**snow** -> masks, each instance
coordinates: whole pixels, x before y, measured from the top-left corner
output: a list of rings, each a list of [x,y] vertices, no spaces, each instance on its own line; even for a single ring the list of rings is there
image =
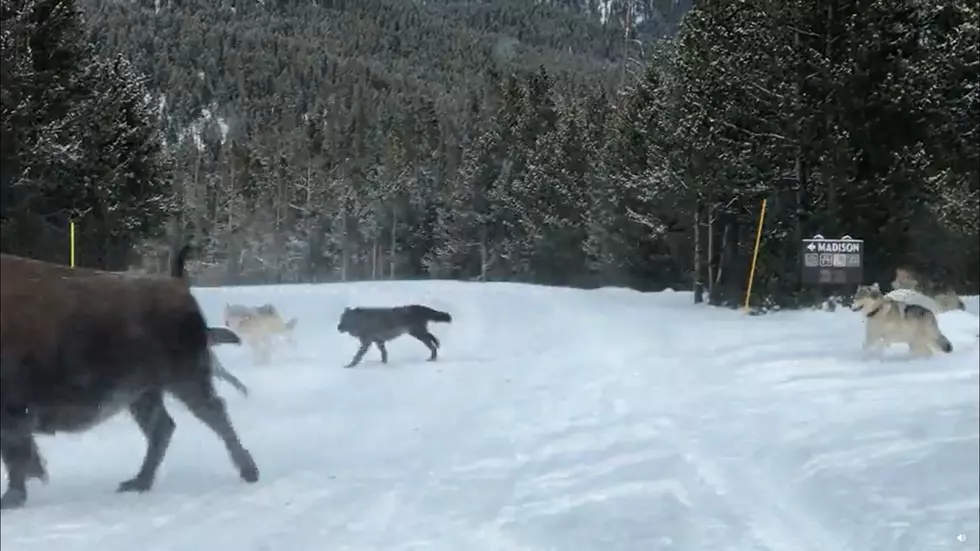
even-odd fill
[[[886,551],[975,550],[980,539],[980,358],[977,297],[968,299],[968,310],[939,314],[939,323],[956,348],[949,356],[912,360],[898,345],[881,360],[861,361],[862,318],[849,310],[785,312],[756,316],[691,304],[690,293],[645,294],[619,289],[587,291],[512,284],[444,282],[389,282],[195,290],[211,322],[219,325],[224,302],[274,303],[284,317],[299,316],[295,349],[280,349],[274,366],[252,366],[247,349],[222,345],[217,353],[252,389],[248,399],[220,384],[240,434],[262,468],[262,479],[252,486],[239,481],[219,441],[177,404],[170,403],[178,428],[154,490],[142,495],[115,494],[116,483],[135,473],[145,446],[133,423],[122,415],[85,434],[39,438],[51,478],[49,485],[33,483],[24,509],[3,512],[0,545],[7,551],[257,550],[634,551]],[[438,363],[426,363],[427,350],[408,336],[390,343],[387,367],[373,348],[358,368],[344,370],[358,343],[335,329],[343,307],[421,303],[453,313],[454,323],[429,325],[443,343]]]

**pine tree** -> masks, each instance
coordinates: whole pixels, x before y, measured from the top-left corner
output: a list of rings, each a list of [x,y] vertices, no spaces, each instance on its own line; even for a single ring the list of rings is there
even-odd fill
[[[96,56],[87,44],[80,13],[72,0],[3,0],[0,9],[3,15],[3,43],[2,115],[3,125],[2,194],[3,250],[63,261],[69,221],[76,220],[83,236],[78,263],[124,270],[134,241],[159,229],[172,210],[167,162],[146,89],[140,77],[122,59],[104,60]]]

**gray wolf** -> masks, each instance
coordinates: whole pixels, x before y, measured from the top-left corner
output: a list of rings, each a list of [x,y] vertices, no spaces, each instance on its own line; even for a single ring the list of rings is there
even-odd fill
[[[449,323],[453,320],[450,314],[420,305],[409,305],[389,308],[345,308],[337,328],[338,332],[347,333],[359,339],[361,344],[351,362],[344,367],[351,368],[359,363],[373,342],[381,354],[382,363],[387,363],[387,352],[384,344],[406,333],[423,343],[430,351],[429,361],[435,361],[440,344],[437,338],[428,331],[427,326],[428,321]]]
[[[863,313],[866,317],[866,332],[863,347],[865,355],[875,352],[879,353],[885,347],[894,343],[907,343],[912,356],[931,356],[934,349],[947,353],[952,352],[953,346],[946,336],[940,331],[935,314],[929,309],[920,305],[901,302],[883,295],[877,284],[869,286],[859,286],[855,294],[851,310]]]
[[[965,304],[950,286],[939,283],[908,267],[898,267],[895,272],[895,279],[891,282],[892,290],[906,289],[919,292],[934,300],[940,308],[937,313],[958,309],[965,310]]]
[[[47,478],[34,435],[83,432],[126,409],[146,438],[146,450],[137,474],[119,484],[118,492],[150,491],[176,427],[164,404],[165,393],[175,398],[222,440],[241,479],[254,484],[260,473],[249,451],[242,445],[223,402],[214,389],[215,365],[211,346],[230,338],[224,332],[210,330],[183,274],[188,246],[175,256],[170,277],[134,276],[59,265],[10,255],[0,255],[0,390],[0,455],[8,474],[8,485],[0,500],[0,509],[22,507],[27,499],[26,480]]]
[[[224,310],[225,324],[241,335],[244,341],[249,347],[252,352],[254,361],[259,364],[267,364],[271,359],[272,339],[276,337],[285,337],[289,345],[294,346],[293,331],[298,321],[295,317],[287,321],[283,319],[273,304],[266,304],[256,307],[234,304],[226,304]]]

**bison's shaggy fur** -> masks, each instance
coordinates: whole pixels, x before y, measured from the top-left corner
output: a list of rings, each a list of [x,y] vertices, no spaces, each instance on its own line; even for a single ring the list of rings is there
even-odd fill
[[[176,426],[164,406],[163,395],[169,392],[222,439],[243,481],[255,482],[259,472],[249,452],[243,447],[227,414],[224,403],[214,390],[211,345],[215,340],[183,275],[187,246],[176,256],[170,277],[140,277],[64,266],[8,255],[0,255],[0,457],[8,470],[8,487],[0,499],[1,508],[19,507],[25,503],[27,478],[46,479],[43,463],[34,441],[35,433],[83,432],[126,408],[145,436],[148,445],[142,465],[134,477],[121,483],[118,491],[145,491],[151,488]]]

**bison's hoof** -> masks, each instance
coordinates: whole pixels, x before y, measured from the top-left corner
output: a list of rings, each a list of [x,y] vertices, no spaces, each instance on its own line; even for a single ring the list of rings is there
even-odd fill
[[[145,492],[151,489],[152,481],[140,478],[139,476],[134,478],[120,483],[117,489],[117,492]]]
[[[256,466],[252,465],[240,471],[240,476],[242,480],[248,483],[256,483],[259,479],[259,472]]]
[[[20,490],[8,489],[0,499],[0,509],[15,509],[23,507],[26,502],[26,491]]]
[[[35,462],[34,464],[30,466],[26,476],[29,479],[33,478],[38,480],[44,484],[48,484],[49,478],[47,473],[43,465],[39,462]]]

